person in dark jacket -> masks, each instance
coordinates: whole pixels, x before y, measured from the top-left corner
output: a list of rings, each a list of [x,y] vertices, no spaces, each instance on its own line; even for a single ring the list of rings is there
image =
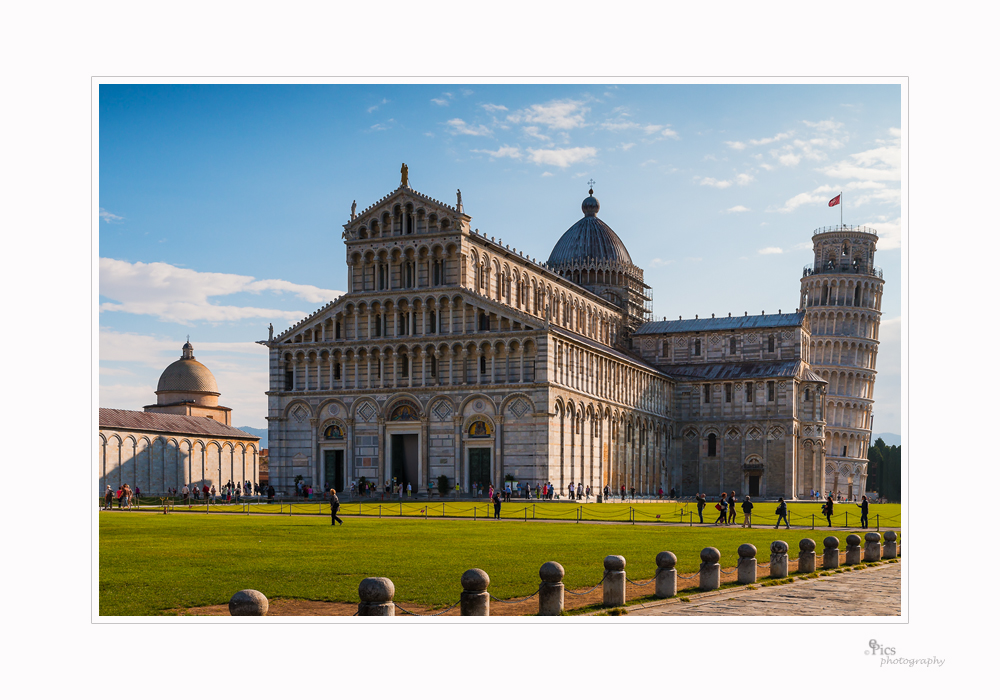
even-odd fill
[[[863,496],[860,504],[857,505],[861,508],[861,527],[865,529],[869,527],[868,523],[869,503],[867,496]]]
[[[720,514],[714,524],[727,524],[728,509],[727,498],[725,493],[720,494],[720,500],[716,507]]]
[[[339,511],[340,503],[335,489],[330,489],[329,496],[329,500],[331,511],[331,525],[334,526],[339,522],[343,526],[343,521],[338,517],[337,512]]]
[[[493,494],[494,514],[494,518],[498,520],[500,519],[500,514],[502,502],[499,490],[495,490]]]
[[[744,523],[740,526],[743,527],[752,528],[751,517],[752,510],[754,506],[750,499],[750,496],[745,496],[743,503],[741,505],[744,515]]]
[[[272,503],[275,495],[275,490],[273,485],[268,485],[267,489],[268,503]]]
[[[703,516],[703,512],[706,506],[707,502],[706,498],[704,493],[696,495],[697,501],[697,508],[699,516],[699,520],[702,525],[704,523]]]
[[[786,525],[786,530],[790,527],[787,515],[787,505],[782,498],[779,498],[778,506],[776,510],[778,517],[775,528],[777,530],[783,518]]]
[[[728,503],[729,515],[728,522],[734,524],[736,520],[736,502],[735,491],[732,491],[728,499]]]
[[[833,499],[832,495],[829,495],[823,508],[823,514],[827,518],[828,522],[828,526],[832,527],[832,518],[834,506]]]

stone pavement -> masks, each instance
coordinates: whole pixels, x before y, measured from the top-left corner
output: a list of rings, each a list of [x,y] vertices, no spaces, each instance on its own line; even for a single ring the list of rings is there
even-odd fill
[[[758,582],[756,590],[736,589],[694,595],[688,603],[675,599],[630,607],[628,616],[899,616],[901,612],[901,565],[897,562],[857,571],[849,571],[815,579],[797,579],[791,584],[763,587]]]

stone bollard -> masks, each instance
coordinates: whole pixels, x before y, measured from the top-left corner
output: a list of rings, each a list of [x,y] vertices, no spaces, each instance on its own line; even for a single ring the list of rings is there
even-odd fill
[[[229,602],[229,611],[231,616],[266,616],[269,608],[268,600],[261,592],[250,589],[245,589],[234,594]]]
[[[864,562],[876,562],[880,560],[881,556],[881,538],[879,532],[867,532],[865,536]]]
[[[701,552],[702,563],[700,569],[699,584],[699,588],[706,591],[720,588],[720,580],[721,568],[719,564],[721,557],[719,550],[713,547],[706,547]]]
[[[897,545],[897,534],[893,531],[887,531],[884,536],[885,543],[882,558],[887,559],[895,558],[898,554]]]
[[[787,543],[779,540],[771,543],[770,574],[770,578],[786,578],[788,575],[788,550],[789,548]]]
[[[799,544],[800,550],[798,568],[798,573],[814,573],[816,566],[816,557],[815,552],[816,544],[814,540],[806,538],[801,540]]]
[[[609,555],[604,559],[603,602],[604,607],[619,607],[625,605],[625,591],[626,575],[625,571],[626,561],[624,557],[616,555]]]
[[[471,569],[462,574],[461,581],[463,591],[460,596],[460,616],[490,616],[490,595],[487,590],[490,583],[489,575],[481,569]]]
[[[861,538],[855,534],[849,534],[846,539],[847,548],[846,553],[845,565],[856,565],[861,563]]]
[[[539,616],[557,616],[562,614],[564,607],[564,585],[562,581],[565,574],[564,568],[558,562],[548,561],[541,566],[539,572],[541,583],[539,589]]]
[[[674,596],[677,590],[677,573],[675,567],[677,559],[673,552],[665,551],[659,553],[656,557],[657,568],[655,578],[655,596],[659,598],[668,598]]]
[[[395,605],[392,601],[394,594],[394,585],[390,579],[383,577],[370,577],[362,580],[358,588],[360,602],[358,608],[358,616],[394,616]]]
[[[830,569],[839,567],[839,539],[834,536],[827,536],[824,540],[823,569]]]
[[[741,584],[751,584],[756,582],[757,578],[757,563],[756,556],[757,550],[754,545],[747,543],[739,546],[738,551],[739,558],[737,568],[737,581]]]

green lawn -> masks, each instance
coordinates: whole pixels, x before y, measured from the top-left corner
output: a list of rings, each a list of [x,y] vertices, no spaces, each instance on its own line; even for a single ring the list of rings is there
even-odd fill
[[[814,538],[821,552],[823,537],[836,533],[843,549],[847,531],[747,529],[736,527],[661,527],[538,522],[470,520],[352,517],[352,505],[344,509],[345,526],[332,528],[327,517],[254,517],[235,514],[102,512],[100,516],[100,615],[155,615],[174,608],[227,603],[233,593],[244,588],[258,589],[269,597],[357,602],[357,584],[366,576],[387,576],[394,581],[397,601],[445,607],[459,600],[461,573],[470,568],[483,568],[491,577],[490,591],[500,599],[529,595],[538,588],[538,566],[551,559],[565,566],[567,589],[591,587],[602,578],[604,555],[625,555],[629,579],[638,580],[654,576],[656,552],[670,549],[679,557],[678,570],[685,576],[698,570],[700,549],[710,545],[720,549],[724,568],[735,567],[737,546],[747,541],[757,545],[761,562],[768,560],[770,542],[780,537],[790,544],[790,556],[797,556],[799,539]],[[507,504],[504,512],[517,512],[519,504]]]
[[[634,518],[636,522],[698,523],[698,516],[695,504],[669,502],[583,503],[571,501],[516,501],[502,504],[502,517],[520,519],[604,521],[629,522]],[[424,501],[391,499],[386,501],[342,502],[341,514],[380,517],[401,516],[435,518],[488,518],[492,516],[492,506],[484,499],[477,501]],[[318,500],[279,504],[258,503],[209,506],[211,512],[289,513],[290,508],[294,514],[316,514],[330,511],[325,502]],[[789,504],[789,522],[796,527],[826,526],[826,519],[820,513],[822,502],[794,502]],[[870,505],[869,526],[884,529],[901,527],[901,504]],[[854,504],[835,504],[833,525],[838,528],[860,528],[860,508]],[[762,525],[775,525],[777,518],[774,503],[756,503],[754,511],[754,523]],[[706,522],[713,523],[719,513],[710,501],[702,514]],[[195,502],[192,510],[206,510],[205,502]],[[737,522],[742,523],[744,515],[738,504]],[[152,505],[160,502],[144,499],[143,503]],[[185,507],[175,501],[175,508],[180,509]]]

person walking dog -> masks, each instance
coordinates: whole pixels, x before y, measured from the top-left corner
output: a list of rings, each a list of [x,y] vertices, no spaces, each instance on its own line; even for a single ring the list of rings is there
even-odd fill
[[[343,520],[337,515],[340,505],[339,499],[335,489],[330,489],[329,496],[329,500],[331,512],[331,525],[334,526],[339,522],[343,526]]]

